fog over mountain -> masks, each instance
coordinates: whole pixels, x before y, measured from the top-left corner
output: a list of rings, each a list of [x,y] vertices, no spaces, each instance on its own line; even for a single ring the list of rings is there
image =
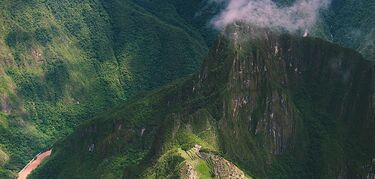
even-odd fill
[[[213,3],[221,3],[225,2],[226,6],[211,22],[216,28],[220,29],[226,27],[226,26],[235,22],[243,22],[253,24],[262,27],[276,28],[286,30],[290,32],[294,32],[298,30],[307,30],[313,27],[319,18],[319,14],[320,10],[328,8],[330,4],[330,0],[299,0],[288,6],[281,6],[271,0],[214,0]]]

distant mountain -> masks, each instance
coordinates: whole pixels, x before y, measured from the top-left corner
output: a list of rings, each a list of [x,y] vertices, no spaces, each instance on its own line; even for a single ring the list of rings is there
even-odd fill
[[[350,48],[356,49],[364,55],[364,57],[370,60],[375,60],[375,1],[371,0],[332,0],[330,8],[325,12],[323,16],[324,18],[326,38],[340,44]]]
[[[131,100],[125,104],[101,114],[82,125],[71,135],[53,147],[52,157],[37,170],[31,178],[183,178],[192,173],[204,178],[218,177],[219,172],[240,177],[273,178],[373,178],[375,174],[375,112],[375,98],[374,63],[364,60],[359,53],[319,39],[298,37],[250,27],[246,25],[229,27],[215,42],[199,73],[174,82],[160,89]],[[227,165],[233,167],[228,170],[215,164],[206,155],[230,161]],[[202,147],[199,153],[194,153],[197,147]],[[190,172],[185,172],[187,167]]]

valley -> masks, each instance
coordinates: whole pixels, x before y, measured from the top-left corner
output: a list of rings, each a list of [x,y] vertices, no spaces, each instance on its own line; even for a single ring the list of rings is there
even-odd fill
[[[39,166],[41,162],[42,162],[51,155],[52,151],[50,150],[47,151],[42,153],[40,153],[33,158],[18,174],[17,177],[17,179],[26,179],[29,174]]]

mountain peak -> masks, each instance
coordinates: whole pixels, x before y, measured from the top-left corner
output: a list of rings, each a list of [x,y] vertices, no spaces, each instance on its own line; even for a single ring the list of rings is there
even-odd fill
[[[119,176],[168,177],[177,176],[181,177],[181,173],[176,171],[194,171],[199,176],[209,172],[215,176],[216,167],[206,160],[202,171],[186,163],[193,162],[183,155],[198,145],[209,155],[220,156],[241,168],[245,175],[269,178],[281,177],[300,178],[330,178],[341,177],[350,178],[363,177],[373,174],[372,163],[374,157],[373,102],[374,88],[373,79],[373,64],[363,59],[361,55],[353,51],[316,38],[300,37],[269,31],[253,31],[262,34],[255,36],[248,32],[248,38],[231,38],[227,35],[221,35],[214,44],[199,73],[171,84],[142,98],[138,98],[85,124],[63,142],[55,147],[51,160],[33,176],[40,178],[46,178],[52,173],[58,176],[93,175],[97,172],[105,171],[103,175],[115,173]],[[78,174],[72,167],[70,161],[81,167]],[[87,149],[89,145],[96,147],[91,151]],[[363,157],[353,157],[359,154]]]

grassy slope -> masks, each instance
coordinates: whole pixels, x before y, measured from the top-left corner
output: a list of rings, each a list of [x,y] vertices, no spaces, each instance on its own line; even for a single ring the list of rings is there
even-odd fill
[[[186,11],[193,11],[179,1],[132,1],[108,0],[82,1],[78,2],[67,0],[61,1],[49,0],[45,1],[37,0],[13,0],[0,2],[0,24],[2,24],[0,31],[0,110],[0,150],[6,157],[2,157],[6,162],[1,162],[0,172],[1,176],[8,176],[22,167],[35,154],[49,147],[56,139],[69,133],[77,124],[99,112],[127,99],[140,92],[160,86],[174,79],[194,72],[199,65],[202,57],[206,52],[207,42],[200,33],[205,29],[199,29],[191,21],[192,16]],[[191,8],[198,8],[200,4],[197,0]]]
[[[220,38],[214,46],[200,73],[189,78],[180,80],[145,96],[134,99],[126,104],[101,115],[81,126],[69,137],[54,147],[55,151],[50,159],[34,173],[33,178],[96,177],[115,177],[137,178],[178,177],[178,167],[183,161],[179,149],[188,150],[195,144],[201,144],[204,149],[224,156],[252,175],[260,177],[279,178],[333,178],[340,176],[351,178],[361,178],[371,172],[371,161],[374,156],[374,145],[373,115],[371,111],[371,96],[373,92],[371,64],[363,59],[360,55],[348,49],[316,39],[271,35],[266,37],[251,39],[244,43],[233,45],[224,38]],[[94,144],[95,148],[91,153],[88,148]],[[274,45],[279,46],[279,52],[275,52]],[[146,132],[141,135],[142,128]]]

